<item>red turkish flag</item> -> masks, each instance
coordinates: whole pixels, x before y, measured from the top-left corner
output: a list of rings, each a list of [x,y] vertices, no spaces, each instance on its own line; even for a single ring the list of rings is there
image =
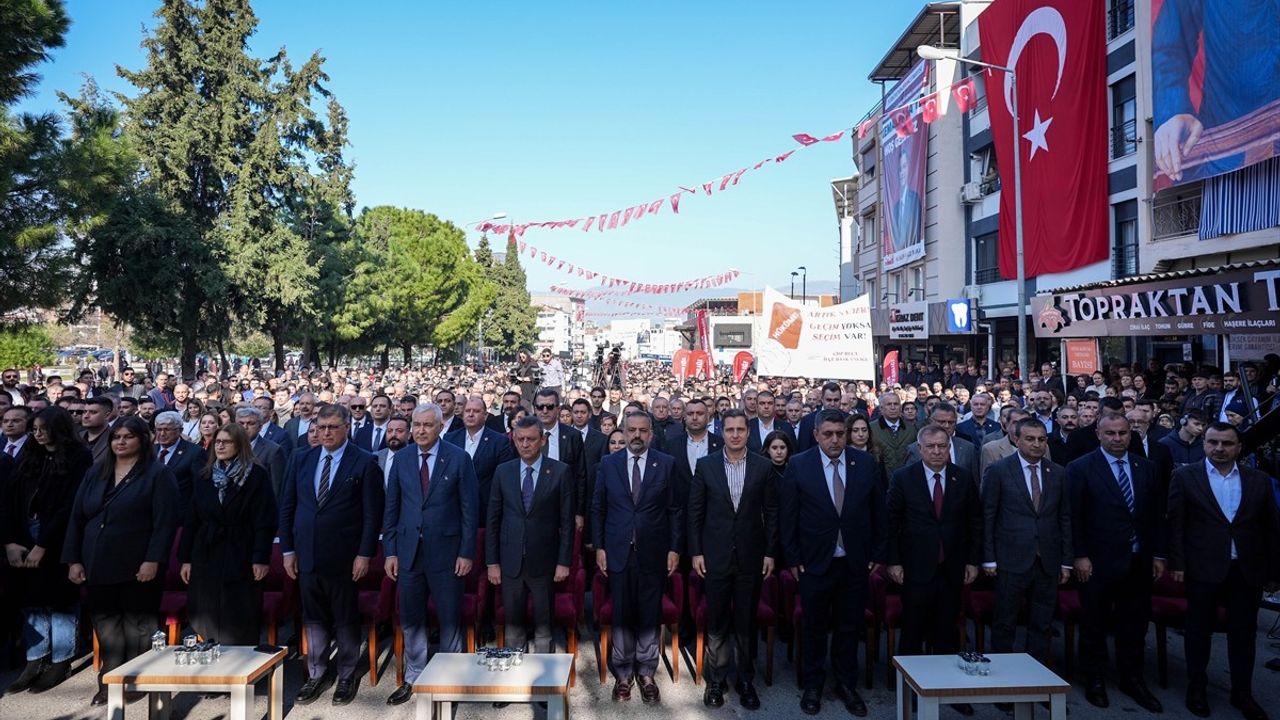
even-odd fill
[[[793,139],[803,146],[808,146],[820,142],[817,138],[811,135],[805,133],[793,134]]]
[[[921,117],[924,123],[934,123],[941,115],[941,109],[939,103],[938,93],[934,92],[921,99]]]
[[[974,81],[972,77],[967,77],[952,85],[951,91],[957,110],[962,113],[966,112],[976,104],[976,89]]]
[[[983,61],[1013,68],[1017,73],[1019,124],[1015,129],[1011,115],[1012,83],[1005,72],[990,72],[985,79],[991,125],[1003,183],[1000,211],[1000,271],[1004,278],[1016,278],[1015,199],[1012,165],[1001,152],[1016,145],[1021,163],[1024,251],[1026,277],[1071,270],[1109,258],[1105,3],[1070,0],[995,0],[978,19]]]
[[[874,117],[861,122],[857,129],[857,138],[862,140],[878,118]]]
[[[902,108],[893,112],[891,119],[898,137],[906,137],[914,133],[916,129],[910,108]]]

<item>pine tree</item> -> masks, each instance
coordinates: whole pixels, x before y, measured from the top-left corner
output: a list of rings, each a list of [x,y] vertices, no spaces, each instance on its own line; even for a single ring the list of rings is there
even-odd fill
[[[491,267],[490,277],[497,291],[492,310],[486,316],[483,334],[485,344],[495,349],[504,357],[512,357],[521,349],[530,347],[536,339],[536,310],[532,307],[525,272],[520,262],[515,236],[509,236],[504,261]]]

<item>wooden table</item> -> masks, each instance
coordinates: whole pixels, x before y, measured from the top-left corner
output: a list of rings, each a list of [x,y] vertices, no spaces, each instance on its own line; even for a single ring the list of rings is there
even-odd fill
[[[271,654],[261,653],[248,646],[223,646],[220,660],[210,665],[176,665],[174,659],[175,646],[158,652],[150,650],[106,674],[102,680],[108,689],[107,720],[123,720],[125,716],[124,692],[146,692],[149,696],[149,717],[155,720],[167,720],[172,706],[172,694],[180,692],[229,692],[231,701],[229,720],[247,720],[254,716],[255,683],[270,672],[268,720],[283,720],[283,649]]]
[[[897,670],[897,719],[910,720],[913,714],[910,692],[918,698],[918,713],[923,720],[937,720],[940,705],[966,703],[974,704],[997,703],[1013,703],[1015,710],[1015,720],[1030,720],[1035,702],[1049,701],[1051,720],[1064,720],[1066,716],[1066,695],[1071,686],[1029,655],[1024,653],[990,655],[990,674],[986,676],[967,675],[957,665],[957,655],[909,656],[894,656],[893,662]]]
[[[416,720],[432,720],[433,714],[442,720],[452,720],[452,702],[547,702],[547,720],[566,720],[568,716],[569,681],[573,658],[570,654],[526,654],[521,665],[505,671],[491,671],[477,664],[477,655],[468,653],[440,653],[433,656],[420,676],[414,682],[413,689],[416,696]]]

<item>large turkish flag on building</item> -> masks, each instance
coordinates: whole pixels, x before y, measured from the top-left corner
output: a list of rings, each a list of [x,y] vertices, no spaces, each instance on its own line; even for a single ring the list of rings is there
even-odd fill
[[[1003,278],[1017,277],[1014,176],[1010,153],[1016,132],[1021,164],[1025,266],[1027,277],[1066,271],[1109,258],[1105,3],[1089,0],[996,0],[978,17],[982,61],[1015,69],[1020,127],[1014,129],[1011,111],[1013,83],[1006,72],[984,72],[993,141],[1002,179],[999,267]]]

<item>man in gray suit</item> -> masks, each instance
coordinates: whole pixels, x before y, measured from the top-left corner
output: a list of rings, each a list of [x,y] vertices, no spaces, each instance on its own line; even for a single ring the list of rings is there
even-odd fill
[[[949,403],[942,402],[934,406],[929,416],[929,422],[947,431],[950,441],[950,463],[958,466],[969,472],[975,484],[980,484],[980,458],[978,450],[972,443],[956,435],[958,413],[955,407]],[[907,464],[910,465],[921,461],[918,441],[908,446]]]
[[[1043,423],[1033,418],[1025,417],[1014,424],[1015,453],[995,462],[988,468],[981,492],[984,509],[984,574],[996,577],[996,601],[992,637],[994,652],[1010,652],[1013,647],[1020,605],[1026,598],[1028,609],[1027,652],[1043,662],[1048,658],[1052,621],[1057,599],[1057,587],[1069,579],[1073,560],[1069,502],[1065,494],[1066,471],[1048,459],[1047,432]]]
[[[262,433],[264,418],[261,410],[251,405],[242,405],[235,410],[235,421],[243,428],[250,439],[254,462],[268,471],[271,481],[274,494],[278,496],[285,476],[287,461],[284,449],[279,445],[267,439]]]
[[[980,468],[984,479],[987,470],[993,463],[1016,454],[1016,445],[1014,439],[1014,434],[1016,423],[1031,416],[1029,412],[1012,406],[1005,406],[1000,413],[1000,421],[1004,432],[1002,436],[987,441],[981,449]]]

